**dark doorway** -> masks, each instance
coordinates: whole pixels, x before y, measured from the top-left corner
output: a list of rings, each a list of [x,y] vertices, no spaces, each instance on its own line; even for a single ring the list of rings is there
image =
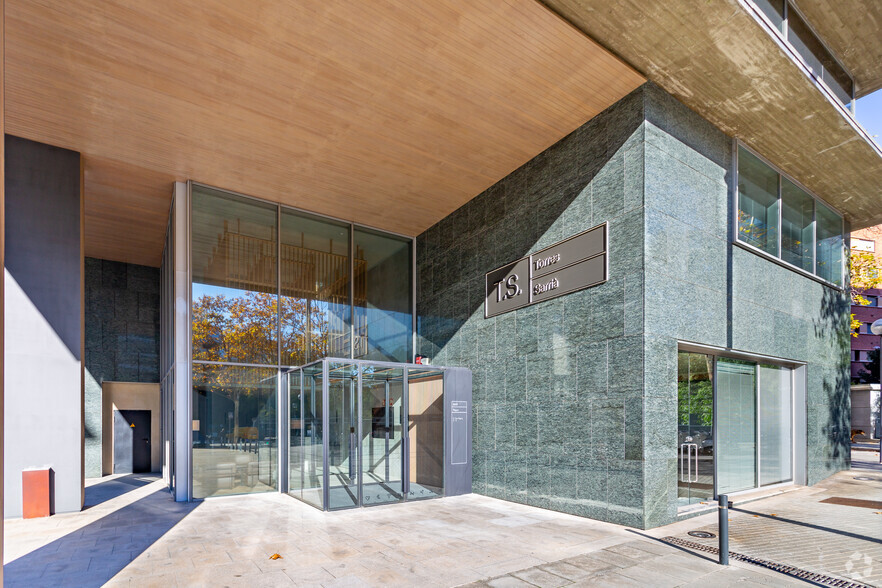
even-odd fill
[[[151,471],[151,410],[114,410],[114,417],[113,473],[143,473]]]

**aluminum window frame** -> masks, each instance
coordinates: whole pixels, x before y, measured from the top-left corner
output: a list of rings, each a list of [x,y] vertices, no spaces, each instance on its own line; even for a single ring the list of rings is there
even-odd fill
[[[732,155],[734,200],[733,213],[733,245],[740,247],[806,277],[821,283],[840,292],[846,292],[847,258],[845,224],[845,217],[838,209],[819,197],[815,193],[750,147],[739,138],[734,138]],[[740,201],[739,176],[739,152],[742,147],[778,174],[777,191],[777,245],[778,255],[772,255],[740,239],[739,222]],[[782,187],[784,178],[791,182],[814,200],[812,220],[812,271],[810,272],[786,261],[781,257],[783,205]],[[841,285],[828,281],[817,274],[817,202],[822,203],[840,217],[840,234],[842,241],[840,272]]]

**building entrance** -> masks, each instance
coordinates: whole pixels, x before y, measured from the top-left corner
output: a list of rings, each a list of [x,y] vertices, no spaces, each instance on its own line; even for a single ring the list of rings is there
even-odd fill
[[[678,503],[680,507],[715,499],[717,494],[738,492],[764,486],[792,482],[794,477],[794,369],[782,365],[680,350],[678,354]]]
[[[453,448],[470,447],[469,428],[460,429],[458,424],[471,400],[471,381],[450,376],[456,369],[392,363],[327,358],[287,372],[290,416],[290,442],[288,454],[289,494],[324,510],[332,510],[392,503],[461,493],[466,484],[470,488],[470,464],[456,460],[446,465],[444,457],[449,451],[445,434],[445,411],[451,415],[450,441]],[[452,477],[446,481],[448,470]]]
[[[714,388],[712,357],[704,354],[684,352],[680,352],[678,358],[678,505],[683,506],[713,499],[715,470],[714,465],[714,437],[713,433],[714,413]]]

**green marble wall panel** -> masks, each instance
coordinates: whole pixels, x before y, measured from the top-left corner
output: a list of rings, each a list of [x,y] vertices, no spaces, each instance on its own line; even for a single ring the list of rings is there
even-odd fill
[[[440,364],[463,365],[473,369],[476,430],[473,451],[475,492],[645,529],[676,520],[676,380],[678,340],[808,362],[808,477],[811,484],[842,468],[846,462],[847,344],[838,334],[848,311],[839,293],[731,244],[732,186],[732,139],[651,83],[646,85],[605,111],[423,233],[417,238],[418,351]],[[602,285],[488,319],[483,318],[484,273],[603,222],[609,222],[610,279]]]

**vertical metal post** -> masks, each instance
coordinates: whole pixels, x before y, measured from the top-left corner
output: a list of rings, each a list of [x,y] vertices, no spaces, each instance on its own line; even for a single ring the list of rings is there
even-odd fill
[[[728,495],[722,494],[718,496],[719,516],[718,523],[719,545],[719,563],[722,565],[729,565],[729,552],[728,529],[728,508],[729,504]]]
[[[402,433],[402,446],[403,446],[401,471],[403,480],[402,487],[403,499],[406,500],[410,489],[409,483],[410,471],[410,449],[409,426],[409,369],[404,366],[403,371],[402,398],[401,423]]]
[[[357,376],[354,384],[357,384],[357,443],[357,470],[356,474],[357,480],[357,506],[364,506],[364,491],[363,493],[364,479],[363,475],[364,467],[363,443],[362,441],[364,433],[363,428],[363,416],[362,412],[363,404],[363,364],[360,362],[356,362]]]
[[[329,510],[329,490],[328,486],[330,478],[329,473],[329,412],[329,386],[328,379],[329,373],[327,360],[321,360],[322,372],[322,428],[323,432],[322,439],[323,465],[322,476],[323,510]]]

